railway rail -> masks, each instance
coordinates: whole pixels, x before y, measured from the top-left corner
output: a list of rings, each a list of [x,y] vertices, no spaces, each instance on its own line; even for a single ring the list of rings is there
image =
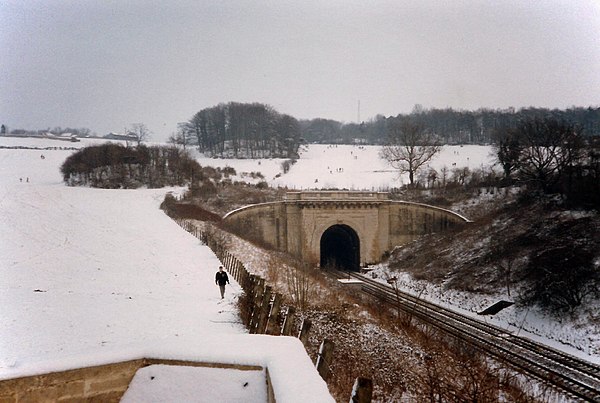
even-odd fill
[[[340,278],[354,278],[362,281],[361,289],[363,293],[382,301],[392,307],[400,310],[465,342],[496,359],[529,376],[549,384],[575,401],[600,403],[600,366],[586,361],[561,351],[523,337],[514,335],[499,327],[454,311],[422,299],[357,273],[336,271],[332,273]]]

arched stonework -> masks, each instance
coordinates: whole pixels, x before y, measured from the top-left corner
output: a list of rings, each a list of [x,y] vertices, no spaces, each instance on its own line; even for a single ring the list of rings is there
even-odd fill
[[[321,237],[319,250],[320,252],[320,266],[351,271],[358,271],[360,266],[360,239],[356,232],[349,226],[345,224],[335,224],[324,231]]]
[[[382,256],[390,251],[396,246],[407,243],[424,234],[442,231],[466,223],[467,219],[451,211],[432,206],[416,203],[392,201],[387,193],[377,192],[355,192],[331,191],[329,192],[291,192],[280,202],[258,204],[244,207],[228,213],[224,218],[225,225],[242,236],[262,242],[277,250],[288,252],[299,258],[316,265],[321,262],[321,238],[328,228],[337,225],[343,225],[352,229],[358,237],[360,267],[381,261]]]

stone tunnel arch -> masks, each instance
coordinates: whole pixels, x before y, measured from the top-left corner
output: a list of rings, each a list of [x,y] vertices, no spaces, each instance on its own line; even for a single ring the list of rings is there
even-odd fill
[[[325,266],[329,260],[339,261],[348,270],[354,270],[380,262],[383,257],[397,246],[404,245],[426,234],[443,231],[464,225],[470,221],[457,213],[438,207],[418,203],[390,200],[388,194],[376,192],[330,191],[309,192],[288,192],[284,200],[280,201],[250,205],[229,212],[223,218],[223,225],[239,235],[248,239],[259,241],[276,250],[289,253],[296,258]]]
[[[335,224],[324,231],[320,240],[320,266],[323,268],[330,267],[334,267],[338,269],[349,271],[358,271],[360,267],[360,240],[355,230],[348,225],[340,224]]]

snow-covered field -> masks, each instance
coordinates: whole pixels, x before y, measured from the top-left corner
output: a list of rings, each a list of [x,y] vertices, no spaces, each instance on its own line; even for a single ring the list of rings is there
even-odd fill
[[[0,149],[0,379],[151,356],[196,358],[206,362],[224,362],[277,367],[300,347],[287,345],[283,337],[271,342],[255,339],[250,344],[234,303],[241,289],[232,279],[222,302],[214,280],[219,262],[211,250],[181,228],[160,210],[159,206],[167,191],[177,192],[182,189],[105,190],[67,187],[62,182],[59,167],[72,150]],[[53,147],[81,147],[97,140],[72,143],[40,139],[20,139],[0,137],[0,146]],[[310,383],[315,376],[310,359],[304,353],[306,362],[296,362],[295,372],[278,382],[301,396],[293,385],[300,379]],[[262,389],[250,394],[244,389],[243,401],[264,402]],[[318,376],[316,390],[326,388]],[[283,370],[274,376],[285,375]]]
[[[224,301],[220,301],[214,278],[219,262],[209,248],[181,229],[157,208],[167,191],[178,192],[182,189],[106,190],[68,187],[63,184],[59,167],[72,150],[0,149],[0,324],[0,379],[44,371],[57,363],[76,365],[85,357],[86,366],[114,357],[158,351],[162,348],[198,352],[202,345],[212,348],[227,339],[225,349],[230,356],[247,354],[247,347],[236,349],[234,338],[245,333],[234,304],[240,289],[233,280]],[[288,174],[281,176],[283,160],[220,160],[196,156],[202,165],[235,167],[240,180],[247,180],[245,173],[260,171],[271,185],[300,189],[338,188],[378,190],[399,186],[403,181],[378,156],[378,147],[308,145]],[[494,164],[490,147],[478,146],[446,147],[431,165],[436,169],[461,167],[480,168]],[[565,328],[565,336],[586,352],[578,335],[586,336],[579,330],[549,323],[531,312],[528,317],[503,318],[507,327],[513,321],[515,326],[536,327],[539,339]],[[76,143],[42,139],[0,137],[0,146],[51,147],[82,147],[100,141],[91,139]],[[426,292],[433,299],[448,305],[461,305],[466,297],[432,288]],[[406,277],[405,286],[409,291],[419,286]],[[474,301],[481,306],[489,301]],[[588,359],[600,362],[597,356]],[[465,307],[472,312],[474,305]],[[378,268],[382,275],[386,268]]]
[[[196,153],[195,156],[201,165],[207,165],[217,167],[235,167],[240,180],[253,182],[247,174],[259,171],[263,174],[264,180],[274,187],[280,186],[292,189],[337,189],[383,191],[406,184],[408,176],[399,177],[397,172],[379,157],[380,146],[327,145],[311,144],[302,148],[300,157],[287,174],[276,177],[282,173],[282,164],[285,159],[232,160],[226,159],[206,158]],[[430,164],[431,168],[439,170],[445,166],[449,169],[465,167],[475,169],[494,166],[496,162],[489,146],[467,145],[460,146],[444,147],[442,151]]]
[[[202,336],[213,333],[236,334],[245,332],[231,303],[240,289],[236,284],[230,286],[228,300],[218,305],[220,298],[212,278],[220,263],[208,247],[203,246],[157,208],[167,190],[116,191],[67,187],[62,183],[59,166],[72,151],[52,150],[0,150],[0,317],[3,325],[0,329],[0,373],[42,359],[47,359],[115,346],[148,344],[188,335]],[[200,295],[212,304],[212,310],[198,303]]]

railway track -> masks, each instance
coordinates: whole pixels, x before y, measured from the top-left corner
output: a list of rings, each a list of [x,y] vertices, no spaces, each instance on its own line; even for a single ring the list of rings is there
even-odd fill
[[[590,402],[600,402],[600,366],[575,357],[564,352],[519,336],[513,335],[499,327],[459,313],[416,297],[357,273],[341,272],[331,272],[339,278],[351,277],[362,281],[361,289],[363,293],[382,301],[392,307],[398,309],[467,343],[494,358],[529,376],[550,384],[575,401]]]

